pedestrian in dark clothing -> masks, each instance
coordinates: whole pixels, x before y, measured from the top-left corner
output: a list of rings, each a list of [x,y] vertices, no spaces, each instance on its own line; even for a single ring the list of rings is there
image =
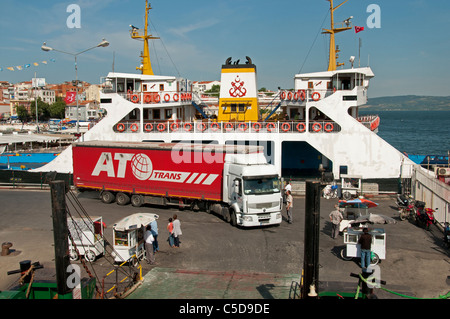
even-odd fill
[[[361,252],[361,267],[364,272],[367,272],[367,268],[370,266],[371,258],[371,251],[372,235],[368,232],[368,228],[363,228],[363,233],[360,237],[358,241],[358,244],[360,244]]]

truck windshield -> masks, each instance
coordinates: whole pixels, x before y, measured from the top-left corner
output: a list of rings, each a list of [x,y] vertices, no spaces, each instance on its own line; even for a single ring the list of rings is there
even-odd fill
[[[253,194],[267,194],[276,193],[280,192],[280,182],[278,177],[258,177],[256,178],[244,179],[244,192],[246,195]]]

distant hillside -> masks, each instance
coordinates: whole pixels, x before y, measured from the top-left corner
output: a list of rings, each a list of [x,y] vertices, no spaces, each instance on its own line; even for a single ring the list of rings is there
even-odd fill
[[[443,111],[450,111],[450,96],[443,97],[439,96],[420,96],[409,95],[405,96],[393,96],[389,97],[369,98],[368,104],[362,107],[367,108],[371,110],[382,111],[399,111],[403,110],[414,111],[428,110]]]

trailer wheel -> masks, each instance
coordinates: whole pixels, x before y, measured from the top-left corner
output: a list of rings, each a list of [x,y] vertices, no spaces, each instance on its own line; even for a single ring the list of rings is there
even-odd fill
[[[132,195],[131,198],[131,202],[132,206],[137,207],[139,207],[143,205],[144,201],[144,199],[142,195]]]
[[[87,261],[91,262],[95,261],[96,256],[94,252],[91,250],[87,250],[86,252],[85,250],[85,254],[84,256]]]
[[[377,265],[380,261],[380,260],[379,256],[375,253],[373,253],[371,260],[371,265],[373,266]]]
[[[341,254],[342,259],[348,261],[354,258],[347,256],[347,253],[346,248],[343,248],[341,251],[340,256]]]
[[[222,215],[224,220],[228,223],[229,223],[231,219],[230,217],[230,213],[228,207],[223,207],[222,210]]]
[[[352,197],[351,193],[347,191],[346,190],[343,194],[343,198],[346,200],[350,200]]]
[[[116,194],[116,200],[117,204],[122,206],[126,205],[130,202],[130,198],[127,194],[120,192]]]
[[[80,258],[79,257],[75,249],[70,249],[69,254],[70,260],[72,261],[76,261]]]
[[[108,191],[103,191],[100,196],[101,199],[103,203],[109,204],[113,202],[115,199],[115,195],[112,193]]]

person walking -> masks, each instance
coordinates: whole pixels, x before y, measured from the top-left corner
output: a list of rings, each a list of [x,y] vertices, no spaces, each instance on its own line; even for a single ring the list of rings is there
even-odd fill
[[[291,192],[291,189],[292,187],[289,181],[287,181],[283,191],[283,204],[286,204],[287,192],[287,191]]]
[[[334,239],[336,239],[339,233],[339,226],[342,220],[343,220],[343,216],[340,210],[339,209],[339,205],[335,205],[335,210],[330,213],[329,217],[332,224],[332,228],[331,237]]]
[[[292,210],[293,206],[293,198],[290,190],[287,190],[286,193],[286,209],[288,221],[289,224],[292,224],[293,222]]]
[[[174,243],[173,230],[173,219],[171,218],[169,218],[169,222],[167,226],[167,230],[169,231],[169,235],[168,239],[170,247],[174,247]]]
[[[154,238],[152,234],[151,227],[150,225],[147,225],[144,237],[145,242],[144,247],[145,245],[147,263],[152,265],[155,264],[155,258],[153,248],[153,244]]]
[[[153,251],[155,254],[158,250],[159,252],[158,235],[158,228],[157,221],[155,220],[150,223],[151,229],[152,234],[154,239],[153,244]]]
[[[173,231],[174,243],[174,247],[179,248],[180,242],[180,237],[182,234],[181,227],[181,223],[177,217],[177,216],[175,213],[173,216]]]
[[[363,272],[367,272],[367,268],[370,266],[371,260],[371,251],[372,235],[368,232],[368,228],[363,228],[363,233],[360,237],[358,241],[358,244],[360,244],[361,252],[361,267],[363,271]]]

